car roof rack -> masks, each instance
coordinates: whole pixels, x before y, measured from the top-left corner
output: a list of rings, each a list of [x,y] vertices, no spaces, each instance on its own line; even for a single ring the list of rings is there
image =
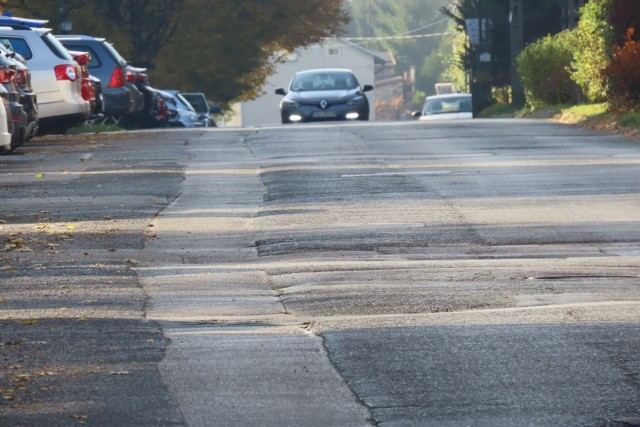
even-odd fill
[[[48,23],[48,20],[44,20],[25,18],[13,17],[12,13],[9,11],[0,15],[0,26],[16,25],[33,28],[38,28],[42,27]]]

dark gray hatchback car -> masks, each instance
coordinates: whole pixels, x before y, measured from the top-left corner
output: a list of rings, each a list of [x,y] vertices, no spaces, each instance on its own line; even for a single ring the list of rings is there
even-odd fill
[[[91,58],[88,68],[91,75],[101,80],[105,115],[113,117],[134,116],[140,113],[144,105],[144,95],[138,88],[135,81],[131,81],[129,74],[135,74],[139,69],[130,66],[112,45],[104,39],[85,35],[56,35],[56,37],[67,49],[75,51],[88,52]]]

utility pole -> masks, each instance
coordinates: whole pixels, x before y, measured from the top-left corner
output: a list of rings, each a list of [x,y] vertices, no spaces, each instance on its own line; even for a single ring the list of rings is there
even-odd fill
[[[475,7],[475,14],[476,18],[466,19],[466,27],[472,49],[472,53],[471,80],[470,84],[472,97],[472,108],[474,117],[478,117],[481,110],[489,106],[491,95],[491,44],[490,35],[491,21],[485,17],[481,6],[482,0],[476,0]]]
[[[509,16],[510,28],[510,73],[512,96],[512,105],[517,108],[523,107],[525,102],[524,92],[517,70],[517,57],[524,47],[523,12],[523,0],[510,0],[510,12]]]

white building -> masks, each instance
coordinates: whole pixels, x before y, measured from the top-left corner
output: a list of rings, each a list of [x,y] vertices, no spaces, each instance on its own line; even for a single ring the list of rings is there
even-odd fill
[[[376,73],[383,69],[387,61],[385,57],[353,43],[339,39],[328,39],[322,44],[311,46],[305,49],[300,49],[289,55],[287,62],[277,65],[274,74],[268,78],[263,88],[263,95],[254,100],[240,103],[236,106],[236,115],[231,121],[226,123],[227,126],[241,126],[246,127],[275,124],[281,124],[279,105],[282,96],[274,94],[277,88],[287,88],[290,81],[296,72],[316,68],[346,68],[352,70],[362,86],[366,84],[374,85]],[[375,90],[367,93],[371,106],[370,119],[375,120]]]

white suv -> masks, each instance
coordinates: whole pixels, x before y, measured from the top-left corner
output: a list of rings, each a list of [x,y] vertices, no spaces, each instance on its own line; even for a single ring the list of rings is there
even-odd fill
[[[90,102],[83,99],[82,95],[80,71],[77,64],[67,50],[51,33],[51,29],[43,28],[33,28],[17,25],[0,25],[0,42],[25,58],[31,72],[33,89],[36,93],[39,113],[39,128],[41,133],[54,132],[63,132],[72,127],[83,123],[91,114]]]

